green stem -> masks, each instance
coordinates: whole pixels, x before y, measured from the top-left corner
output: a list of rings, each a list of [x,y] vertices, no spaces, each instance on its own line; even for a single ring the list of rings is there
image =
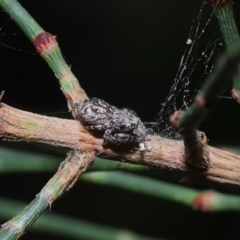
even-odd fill
[[[234,46],[224,55],[219,58],[214,69],[205,85],[203,86],[192,105],[183,113],[176,112],[173,116],[171,120],[174,126],[178,129],[184,140],[185,148],[186,161],[194,167],[208,168],[210,163],[207,147],[207,143],[205,137],[198,136],[196,129],[199,124],[206,116],[215,102],[219,93],[229,84],[237,72],[240,59],[240,44]]]
[[[230,195],[219,193],[212,191],[200,191],[164,182],[157,180],[151,179],[144,177],[126,173],[110,172],[96,172],[92,173],[86,173],[81,176],[80,180],[83,181],[97,184],[106,185],[117,187],[126,190],[152,196],[155,197],[168,200],[186,205],[186,206],[191,207],[197,210],[206,211],[230,211],[228,210],[240,211],[240,197],[238,196]]]
[[[230,0],[223,1],[215,0],[206,0],[214,9],[219,20],[219,22],[227,48],[227,53],[226,57],[222,57],[218,62],[213,73],[211,74],[209,79],[203,87],[193,103],[185,113],[176,113],[173,115],[172,122],[174,126],[178,129],[184,140],[186,160],[190,165],[196,168],[208,168],[210,161],[207,147],[207,143],[203,141],[199,138],[196,130],[200,122],[204,119],[215,102],[217,96],[230,82],[233,78],[235,90],[233,90],[233,96],[240,104],[240,97],[238,93],[240,92],[240,73],[239,69],[240,51],[239,47],[240,45],[240,39],[239,35],[233,14],[232,5],[232,1]]]
[[[219,22],[220,27],[223,37],[227,50],[228,51],[235,47],[234,46],[240,42],[240,38],[237,26],[235,20],[233,10],[233,4],[231,0],[227,3],[219,6],[213,6],[217,17]],[[238,93],[239,95],[240,91],[240,67],[239,70],[235,77],[234,76],[233,83],[234,87]]]
[[[25,151],[19,151],[2,147],[0,147],[0,174],[19,173],[30,172],[28,173],[40,172],[38,173],[47,172],[51,172],[56,171],[62,161],[63,157],[58,157],[50,155],[36,153],[32,153]],[[112,171],[116,170],[139,171],[148,171],[151,169],[150,167],[134,164],[123,162],[118,162],[99,158],[95,158],[95,160],[91,166],[86,171],[101,171],[105,170]]]
[[[40,231],[48,234],[49,233],[70,239],[79,239],[102,240],[123,240],[127,239],[132,240],[158,240],[155,238],[147,237],[125,230],[107,227],[103,225],[95,224],[82,220],[76,219],[61,215],[52,213],[45,213],[34,225],[30,230],[36,231]],[[0,208],[0,213],[1,219],[5,218],[6,219],[10,218],[14,215],[18,213],[20,209],[24,208],[26,204],[8,199],[0,198],[0,206],[5,206]]]
[[[92,181],[97,184],[113,184],[113,186],[119,187],[133,191],[137,191],[142,194],[151,195],[166,199],[183,203],[189,206],[198,195],[202,196],[201,192],[164,182],[149,179],[128,174],[122,174],[115,171],[112,175],[105,172],[101,175],[97,174],[84,174],[79,180]],[[0,148],[0,154],[3,159],[0,160],[1,169],[2,173],[25,172],[39,172],[54,171],[58,167],[62,157],[54,157],[42,154],[31,154],[21,151],[12,151],[5,148]],[[149,168],[134,164],[120,163],[109,160],[106,160],[97,158],[88,169],[87,172],[109,170],[107,171],[116,170],[121,170],[138,171],[149,170]],[[216,205],[219,198],[219,207],[220,208],[224,206],[224,202],[228,203],[228,198],[225,197],[221,198],[221,194],[216,193],[218,197],[216,201]],[[227,205],[227,208],[231,208],[232,205],[235,210],[235,204],[231,205]],[[158,192],[157,188],[162,190]],[[237,201],[240,199],[236,197]],[[188,201],[184,203],[185,199]],[[178,197],[176,200],[176,194]],[[223,208],[224,211],[226,207]]]
[[[224,6],[214,8],[215,10],[216,15],[218,19],[220,27],[226,46],[227,50],[229,50],[233,48],[238,42],[239,44],[240,38],[239,33],[237,27],[234,16],[233,11],[233,6],[232,2],[230,2]]]
[[[95,154],[89,153],[81,153],[74,151],[69,154],[64,163],[61,164],[59,169],[57,173],[53,176],[36,197],[22,212],[4,224],[2,226],[0,232],[0,239],[17,239],[25,233],[28,228],[32,225],[47,208],[51,206],[53,202],[57,200],[64,192],[69,190],[74,184],[81,174],[86,170],[89,165],[93,160]]]
[[[66,63],[63,57],[55,37],[49,33],[44,31],[25,9],[15,0],[0,0],[0,6],[5,10],[17,24],[32,42],[39,53],[47,63],[55,75],[58,79],[62,90],[70,105],[69,106],[70,110],[73,108],[75,103],[83,99],[87,98],[87,96],[83,89],[80,86],[78,81],[71,71],[69,67]]]
[[[236,73],[238,69],[238,65],[240,60],[240,44],[235,46],[224,55],[220,57],[216,64],[215,68],[206,83],[202,88],[196,98],[194,102],[189,108],[189,109],[182,113],[179,117],[178,121],[179,129],[187,129],[196,128],[200,122],[204,119],[210,109],[214,104],[217,98],[217,96],[231,81]]]
[[[31,16],[17,1],[13,0],[0,0],[0,5],[11,17],[18,25],[31,41],[33,42],[35,36],[44,31],[38,24]]]
[[[150,167],[134,164],[123,162],[118,162],[110,160],[108,160],[100,158],[96,158],[93,163],[87,170],[87,172],[96,171],[113,171],[120,170],[136,172],[141,171],[150,171],[151,169]]]

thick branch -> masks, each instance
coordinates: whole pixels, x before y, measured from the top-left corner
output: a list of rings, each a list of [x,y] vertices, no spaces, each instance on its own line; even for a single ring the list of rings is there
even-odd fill
[[[99,154],[106,155],[115,159],[120,159],[129,162],[148,166],[166,170],[168,172],[176,175],[176,172],[180,173],[185,176],[186,181],[191,181],[207,180],[215,182],[229,184],[235,186],[240,186],[240,157],[228,152],[208,146],[210,162],[211,168],[204,171],[194,171],[187,167],[185,163],[183,142],[162,138],[158,136],[148,136],[149,140],[146,145],[151,146],[151,151],[147,152],[142,152],[132,149],[115,149],[110,146],[103,146],[103,139],[99,136],[93,136],[81,125],[79,121],[73,120],[69,120],[43,116],[15,109],[2,103],[0,104],[0,139],[10,141],[23,141],[45,143],[50,145],[72,149],[81,149],[84,151],[95,151]]]

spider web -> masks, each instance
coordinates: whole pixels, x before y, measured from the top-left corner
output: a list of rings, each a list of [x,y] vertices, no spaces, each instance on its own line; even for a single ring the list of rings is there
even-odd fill
[[[152,130],[154,133],[168,138],[179,139],[180,137],[169,123],[169,116],[177,110],[187,110],[194,99],[202,85],[206,81],[214,66],[215,61],[224,46],[217,20],[213,11],[209,12],[210,6],[204,3],[205,4],[199,5],[195,14],[186,43],[185,49],[181,59],[179,67],[169,92],[165,100],[162,104],[161,108],[155,121],[150,129],[150,134]],[[230,98],[230,91],[227,90],[218,97]]]
[[[195,15],[193,19],[189,34],[186,40],[186,44],[184,52],[181,58],[178,70],[165,100],[162,104],[161,108],[154,122],[150,125],[149,132],[153,132],[162,136],[170,138],[179,139],[180,137],[171,126],[169,123],[169,118],[172,113],[177,110],[186,110],[190,105],[204,82],[206,81],[209,74],[212,70],[216,59],[224,46],[217,21],[215,15],[210,6],[204,3],[202,4],[198,3]],[[0,15],[0,20],[3,24],[0,25],[0,45],[15,51],[33,55],[37,55],[34,50],[28,50],[29,42],[26,37],[11,19],[3,9]],[[231,98],[227,90],[219,97]],[[20,41],[18,37],[26,39],[27,41]],[[26,46],[20,45],[18,44],[26,42]],[[7,29],[10,29],[8,33]]]
[[[13,21],[6,12],[7,11],[1,10],[0,13],[0,23],[1,21],[0,30],[0,46],[18,52],[26,54],[35,55],[37,55],[35,51],[28,50],[29,48],[29,42],[26,36]],[[23,44],[27,43],[26,44],[26,45]]]

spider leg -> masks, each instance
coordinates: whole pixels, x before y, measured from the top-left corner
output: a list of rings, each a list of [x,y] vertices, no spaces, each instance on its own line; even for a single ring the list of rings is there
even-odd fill
[[[86,128],[91,130],[102,131],[102,132],[106,130],[106,127],[103,125],[89,125],[87,126],[86,127]]]
[[[151,149],[151,147],[150,146],[146,146],[144,142],[140,142],[142,143],[139,143],[139,151],[143,152],[148,151],[152,150]]]
[[[136,137],[133,136],[129,134],[125,133],[113,133],[112,130],[108,129],[109,130],[106,130],[103,136],[104,139],[117,145],[123,146],[130,143],[136,142]]]

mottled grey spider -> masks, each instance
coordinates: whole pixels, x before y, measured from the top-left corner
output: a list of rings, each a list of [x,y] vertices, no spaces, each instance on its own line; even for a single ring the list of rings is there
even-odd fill
[[[146,150],[144,143],[146,136],[146,129],[144,125],[140,119],[135,112],[131,110],[126,108],[120,109],[107,103],[106,101],[96,98],[86,99],[75,104],[73,111],[76,117],[85,124],[87,129],[95,130],[97,131],[104,132],[103,139],[119,146],[124,146],[131,143],[139,143],[140,149],[142,151]]]

